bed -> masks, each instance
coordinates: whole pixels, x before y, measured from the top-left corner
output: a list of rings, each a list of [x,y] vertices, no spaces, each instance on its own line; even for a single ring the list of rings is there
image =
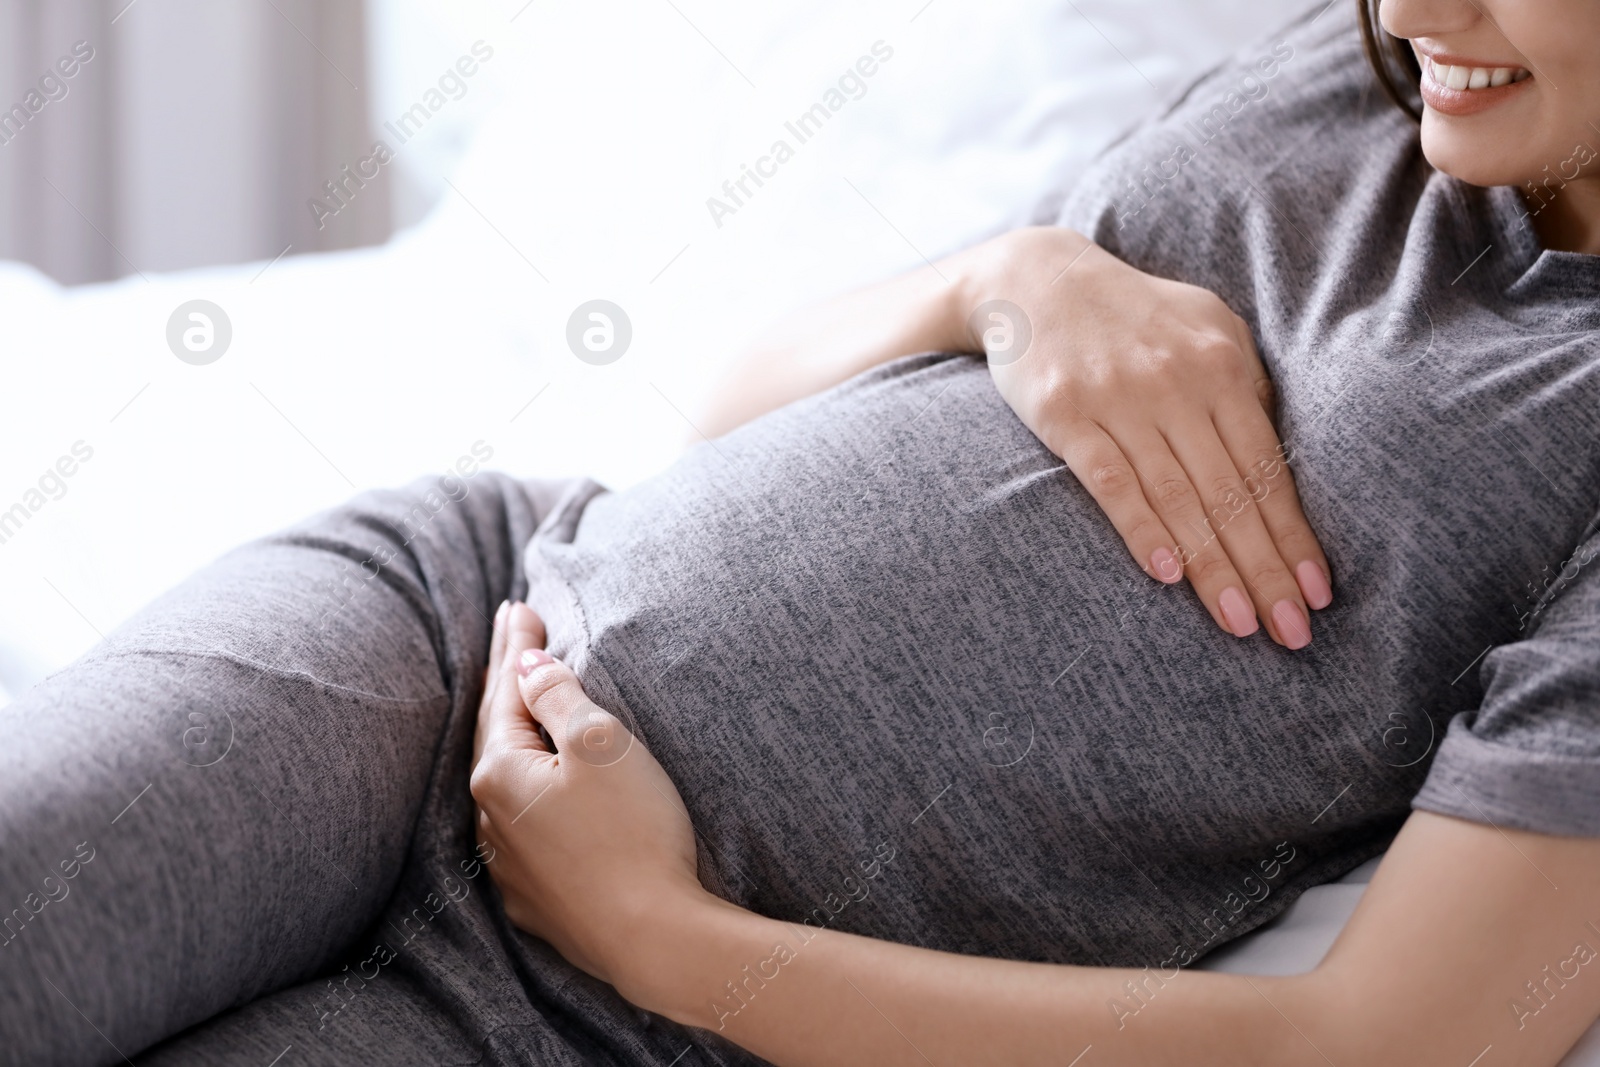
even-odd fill
[[[80,654],[151,597],[230,546],[367,488],[444,470],[475,448],[492,450],[491,464],[521,474],[591,474],[618,486],[649,476],[694,435],[694,413],[729,356],[759,327],[794,306],[905,269],[1014,226],[1051,218],[1062,189],[1095,153],[1182,84],[1302,5],[1160,0],[914,0],[888,5],[822,3],[542,5],[487,30],[463,26],[460,52],[482,31],[496,46],[501,104],[476,130],[429,216],[382,247],[161,275],[133,273],[114,283],[65,290],[23,265],[0,264],[9,409],[0,440],[0,588],[0,703]],[[1358,901],[1371,864],[1338,883],[1310,891],[1271,925],[1213,954],[1201,966],[1254,973],[1289,973],[1314,966]],[[632,327],[629,348],[613,363],[577,359],[566,338],[572,311],[592,299],[617,304]],[[178,359],[167,338],[173,313],[195,299],[218,306],[232,331],[226,351],[203,365]],[[1600,1036],[1593,1030],[1566,1064],[1600,1066]],[[843,103],[795,134],[789,128],[837,89]],[[72,475],[47,479],[63,456],[74,458]],[[773,161],[775,141],[795,141],[787,159]]]

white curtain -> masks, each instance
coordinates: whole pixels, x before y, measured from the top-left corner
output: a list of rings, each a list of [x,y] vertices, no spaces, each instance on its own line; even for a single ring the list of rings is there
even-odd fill
[[[0,259],[22,259],[67,284],[203,265],[252,260],[381,242],[390,232],[388,188],[381,180],[357,187],[340,172],[371,153],[366,17],[359,0],[0,0]],[[344,181],[341,211],[318,222],[307,201],[331,196],[325,182]]]

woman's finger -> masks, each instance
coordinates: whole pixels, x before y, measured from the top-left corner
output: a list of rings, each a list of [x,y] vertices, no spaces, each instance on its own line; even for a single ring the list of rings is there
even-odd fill
[[[492,622],[491,643],[485,673],[484,696],[485,701],[495,690],[501,673],[502,662],[505,658],[505,624],[511,605],[510,600],[503,600],[498,608]]]
[[[1264,416],[1246,399],[1235,397],[1219,401],[1214,420],[1218,435],[1244,477],[1247,492],[1255,499],[1265,526],[1278,550],[1278,554],[1295,578],[1304,601],[1313,609],[1326,608],[1332,601],[1331,570],[1323,550],[1302,509],[1285,453],[1276,433]]]
[[[1075,421],[1065,438],[1060,453],[1063,460],[1111,521],[1138,565],[1158,580],[1170,584],[1182,580],[1183,570],[1176,552],[1176,541],[1164,522],[1151,506],[1142,488],[1140,475],[1114,439],[1103,428],[1082,419]]]
[[[473,748],[473,762],[476,763],[482,752],[486,717],[483,711],[495,692],[502,670],[502,663],[505,658],[505,622],[511,605],[508,600],[501,603],[493,619],[490,651],[486,668],[483,694],[480,704],[480,714],[475,724]]]
[[[1217,538],[1211,520],[1188,470],[1177,459],[1167,439],[1153,428],[1129,432],[1118,437],[1118,443],[1139,474],[1141,488],[1150,506],[1176,538],[1179,562],[1199,598],[1222,630],[1238,637],[1247,637],[1258,630],[1257,616],[1245,584]]]
[[[1294,575],[1304,600],[1313,610],[1327,607],[1332,601],[1331,568],[1303,511],[1276,427],[1278,394],[1256,350],[1247,322],[1237,315],[1233,316],[1253,395],[1262,417],[1232,393],[1225,393],[1214,413],[1219,433],[1241,474],[1265,487],[1259,502],[1264,523]],[[1256,486],[1246,486],[1255,494]]]
[[[1266,528],[1256,502],[1218,434],[1217,426],[1205,414],[1193,411],[1165,431],[1174,454],[1201,493],[1201,503],[1205,507],[1210,535],[1220,544],[1274,640],[1288,649],[1301,649],[1311,642],[1309,614],[1297,583]]]
[[[550,748],[541,737],[519,691],[516,666],[519,657],[544,641],[542,621],[521,602],[511,605],[503,625],[505,649],[494,687],[480,707],[478,727],[482,747],[473,765],[468,789],[480,808],[480,832],[499,807],[531,791],[537,797],[552,784],[547,779],[550,766]]]
[[[559,754],[596,766],[608,766],[625,756],[633,744],[633,734],[615,717],[588,699],[577,678],[567,666],[541,650],[528,650],[517,661],[521,696],[532,716],[552,736]]]
[[[485,693],[494,691],[498,678],[502,661],[505,657],[506,640],[505,635],[505,623],[511,607],[510,600],[502,601],[494,617],[485,688]]]
[[[1256,402],[1270,425],[1275,425],[1277,416],[1277,393],[1256,348],[1248,325],[1242,317],[1233,314],[1234,329],[1240,352],[1244,356],[1246,370]]]
[[[496,745],[520,748],[546,749],[519,691],[517,669],[507,669],[506,663],[516,664],[527,652],[537,652],[544,639],[543,625],[536,614],[524,604],[518,602],[509,609],[504,626],[505,650],[495,688],[483,706],[480,717],[484,727],[484,745],[486,750]]]
[[[508,641],[514,634],[519,642],[518,648],[532,647],[542,649],[547,645],[547,635],[543,622],[539,615],[523,602],[518,601],[514,603],[507,617],[507,629]]]

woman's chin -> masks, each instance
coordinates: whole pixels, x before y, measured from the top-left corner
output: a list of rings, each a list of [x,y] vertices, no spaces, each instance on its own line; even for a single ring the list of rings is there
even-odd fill
[[[1507,134],[1494,128],[1501,124],[1481,122],[1487,116],[1473,116],[1465,119],[1442,115],[1425,109],[1422,126],[1422,149],[1429,163],[1438,170],[1471,185],[1486,187],[1506,185],[1519,186],[1540,169],[1529,161],[1526,139],[1513,139],[1508,143],[1521,145],[1514,157],[1507,150]]]

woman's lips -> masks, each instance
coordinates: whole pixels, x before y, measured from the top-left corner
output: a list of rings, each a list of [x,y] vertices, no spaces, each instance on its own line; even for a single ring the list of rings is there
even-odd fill
[[[1475,114],[1496,106],[1523,89],[1532,79],[1532,74],[1522,67],[1508,66],[1474,65],[1470,63],[1445,63],[1443,57],[1419,56],[1422,69],[1420,88],[1423,99],[1428,108],[1445,115],[1464,116]]]

